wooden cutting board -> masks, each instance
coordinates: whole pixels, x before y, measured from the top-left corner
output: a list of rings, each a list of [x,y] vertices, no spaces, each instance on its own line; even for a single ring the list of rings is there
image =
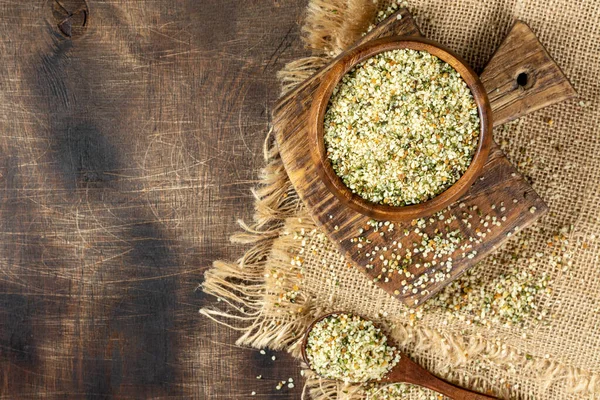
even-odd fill
[[[512,234],[530,225],[547,211],[548,207],[518,171],[512,166],[498,146],[494,143],[482,175],[460,200],[441,213],[423,220],[405,223],[382,224],[375,229],[371,219],[343,205],[327,188],[321,180],[311,157],[311,149],[308,142],[307,123],[313,94],[318,87],[325,72],[335,63],[336,59],[279,101],[273,112],[273,129],[286,170],[297,192],[310,211],[315,221],[351,264],[362,271],[379,286],[410,307],[421,304],[509,239]],[[490,100],[495,127],[541,108],[576,96],[576,92],[559,68],[525,23],[517,21],[480,76]],[[409,12],[404,8],[382,22],[377,27],[355,43],[352,48],[377,38],[391,35],[408,36],[420,36],[418,28]],[[461,241],[454,247],[442,243],[459,236]],[[442,247],[449,253],[432,261],[432,253],[443,253]],[[389,271],[394,259],[400,265]],[[429,254],[422,252],[423,247],[431,249]]]

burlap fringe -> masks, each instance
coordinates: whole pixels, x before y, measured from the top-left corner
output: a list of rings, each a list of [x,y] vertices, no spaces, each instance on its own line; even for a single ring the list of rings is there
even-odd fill
[[[325,310],[306,298],[298,298],[293,309],[272,309],[275,293],[269,293],[265,276],[267,257],[271,269],[285,274],[290,264],[289,250],[299,245],[288,233],[303,227],[313,229],[309,216],[299,216],[302,206],[287,176],[276,146],[271,144],[270,131],[265,143],[265,157],[267,164],[261,174],[262,186],[253,192],[256,198],[254,223],[251,227],[240,221],[244,232],[232,237],[232,241],[253,245],[236,264],[219,261],[205,274],[203,290],[227,304],[227,311],[204,308],[200,313],[217,322],[243,333],[235,344],[288,351],[299,358],[301,334],[305,326]],[[463,374],[456,373],[451,370],[476,357],[485,359],[501,366],[511,366],[535,371],[544,387],[549,388],[553,383],[564,380],[571,392],[596,397],[600,392],[600,374],[594,373],[544,359],[536,359],[482,338],[469,338],[441,333],[428,328],[405,325],[397,321],[391,331],[394,340],[403,348],[410,349],[416,354],[427,352],[446,361],[439,371],[455,382],[481,391],[498,390],[483,376],[470,376],[467,383]],[[330,57],[337,54],[353,42],[373,21],[377,8],[372,0],[311,0],[308,7],[306,22],[303,30],[305,42],[315,55],[291,62],[279,74],[283,95],[309,77],[326,64]],[[361,386],[344,384],[318,378],[310,370],[304,369],[306,380],[302,398],[308,393],[315,400],[339,399],[356,400],[365,399],[367,395]],[[513,388],[500,388],[499,396],[506,397],[518,396]],[[284,280],[288,286],[300,283],[295,275],[287,273]],[[525,397],[534,399],[534,393]]]
[[[302,30],[307,47],[312,50],[315,55],[337,55],[352,44],[359,36],[365,32],[373,21],[378,10],[378,4],[371,0],[311,0],[308,5],[306,19]]]
[[[288,92],[300,83],[308,78],[325,65],[330,58],[337,55],[352,44],[359,36],[365,32],[372,23],[378,10],[378,3],[373,1],[357,0],[311,0],[308,5],[304,24],[302,30],[304,44],[313,52],[312,56],[293,61],[287,65],[277,74],[282,84],[282,95]]]
[[[323,57],[312,56],[310,57],[302,58],[287,64],[277,75],[281,83],[282,88],[281,93],[282,96],[286,94],[293,89],[299,84],[307,79],[327,63],[327,59]]]
[[[298,200],[287,177],[276,147],[265,150],[265,156],[268,162],[261,174],[262,187],[253,192],[256,199],[255,224],[250,227],[240,220],[240,224],[245,231],[232,237],[233,242],[253,245],[236,264],[216,261],[211,269],[206,272],[202,287],[205,292],[213,295],[229,306],[228,312],[215,309],[201,309],[200,313],[217,322],[243,332],[242,336],[237,340],[237,344],[261,347],[268,345],[280,350],[288,345],[289,341],[284,339],[290,329],[289,325],[279,324],[275,327],[269,317],[265,316],[266,304],[265,260],[270,253],[274,241],[281,233],[282,223],[286,216],[293,215],[298,207]],[[237,321],[235,327],[226,322],[229,320]]]

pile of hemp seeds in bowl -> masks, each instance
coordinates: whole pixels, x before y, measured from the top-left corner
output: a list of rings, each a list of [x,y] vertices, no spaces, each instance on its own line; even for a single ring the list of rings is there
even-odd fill
[[[428,52],[409,49],[399,49],[380,53],[358,64],[345,74],[333,91],[324,118],[324,139],[327,156],[334,171],[352,192],[373,203],[394,206],[404,206],[422,203],[442,193],[455,183],[468,169],[478,146],[480,131],[480,121],[476,102],[467,84],[452,66]]]

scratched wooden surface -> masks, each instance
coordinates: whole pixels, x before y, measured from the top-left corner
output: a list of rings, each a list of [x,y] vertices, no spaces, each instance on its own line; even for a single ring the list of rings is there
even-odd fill
[[[228,238],[237,229],[235,219],[251,217],[253,203],[249,193],[262,162],[261,148],[269,112],[278,95],[275,73],[284,63],[303,54],[299,41],[298,21],[307,1],[289,0],[89,0],[87,5],[83,0],[24,0],[0,2],[0,399],[43,398],[55,399],[156,398],[242,399],[255,389],[258,398],[299,398],[299,388],[275,391],[276,381],[293,377],[299,382],[295,363],[281,353],[275,362],[255,351],[233,347],[236,333],[199,317],[196,310],[211,301],[195,290],[212,259],[235,259],[243,249],[229,243]]]

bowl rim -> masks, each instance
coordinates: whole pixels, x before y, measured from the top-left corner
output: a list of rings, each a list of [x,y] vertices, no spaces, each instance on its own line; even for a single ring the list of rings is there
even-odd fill
[[[366,216],[380,220],[399,221],[407,221],[431,215],[457,201],[470,187],[481,173],[490,153],[493,126],[492,113],[487,93],[478,76],[463,59],[444,46],[428,39],[416,37],[390,36],[369,42],[353,49],[335,61],[331,68],[325,74],[313,97],[313,102],[310,110],[308,131],[311,156],[321,179],[329,190],[346,206]],[[332,92],[344,75],[359,63],[382,52],[404,48],[416,50],[426,51],[449,64],[459,73],[470,89],[476,103],[480,120],[480,132],[478,145],[470,165],[465,172],[454,184],[438,195],[422,203],[404,206],[393,206],[373,203],[352,192],[335,172],[327,157],[324,140],[324,117]]]

